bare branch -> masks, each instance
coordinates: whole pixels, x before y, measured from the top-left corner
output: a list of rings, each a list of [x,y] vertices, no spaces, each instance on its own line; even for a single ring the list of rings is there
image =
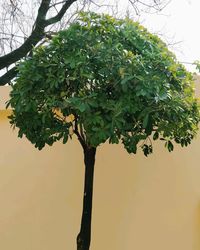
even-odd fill
[[[130,3],[135,11],[136,14],[139,15],[141,11],[142,12],[155,13],[160,12],[173,0],[165,0],[161,1],[157,0],[148,1],[140,0],[129,0]],[[142,5],[145,8],[143,9],[142,10]]]
[[[66,0],[61,1],[56,3],[52,3],[54,4],[50,5],[50,8],[55,7],[57,5],[62,4],[66,2]]]
[[[16,62],[20,59],[24,57],[33,47],[34,46],[43,38],[44,34],[44,27],[45,29],[44,21],[49,7],[50,1],[51,0],[42,0],[41,4],[38,10],[38,14],[35,23],[35,27],[31,34],[23,44],[17,49],[1,57],[0,58],[0,69],[2,69]]]
[[[17,72],[17,68],[16,66],[14,67],[8,71],[3,75],[0,77],[0,86],[2,86],[8,83],[10,83],[11,80],[16,76]]]
[[[77,0],[69,0],[65,2],[65,3],[57,15],[50,19],[46,20],[46,16],[49,9],[50,1],[51,0],[42,0],[41,4],[38,10],[38,14],[34,25],[34,28],[31,34],[21,46],[17,49],[1,57],[0,58],[0,69],[2,69],[16,62],[25,56],[30,51],[31,51],[34,46],[44,37],[44,33],[45,27],[49,25],[59,21],[63,16],[72,3],[76,1]]]
[[[63,16],[66,12],[66,10],[77,0],[66,0],[61,9],[58,13],[58,14],[53,17],[48,19],[48,20],[45,21],[45,26],[47,26],[57,22],[61,20]]]
[[[74,21],[78,12],[86,8],[89,10],[99,9],[101,7],[105,8],[109,13],[113,11],[112,14],[116,15],[120,12],[117,6],[118,1],[110,1],[84,0],[80,1],[76,0],[35,0],[31,1],[25,0],[8,0],[3,3],[0,14],[0,55],[0,70],[3,69],[2,72],[6,72],[7,68],[11,68],[7,73],[3,74],[0,78],[0,84],[6,83],[5,79],[9,81],[15,77],[16,71],[12,69],[12,68],[18,61],[31,53],[34,47],[45,42],[47,38],[51,39],[51,31],[56,32],[65,27],[68,23]],[[128,0],[135,13],[139,15],[141,12],[148,11],[152,13],[152,9],[157,12],[163,9],[172,0]],[[73,7],[69,12],[67,18],[64,16],[66,12],[73,3]],[[38,7],[38,11],[34,10]],[[49,29],[46,29],[47,25]],[[27,10],[32,10],[28,12]]]
[[[0,32],[0,35],[11,36],[19,38],[23,38],[24,40],[24,36],[13,34],[2,32]],[[8,38],[2,38],[5,39],[10,39]]]

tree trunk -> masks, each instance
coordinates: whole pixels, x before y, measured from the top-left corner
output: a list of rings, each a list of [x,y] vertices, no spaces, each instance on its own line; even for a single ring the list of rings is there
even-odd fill
[[[93,186],[94,166],[95,162],[96,148],[86,146],[84,149],[84,153],[85,173],[84,194],[83,201],[83,207],[81,225],[80,231],[77,237],[77,250],[89,250],[91,238],[91,228],[92,210],[92,206]]]

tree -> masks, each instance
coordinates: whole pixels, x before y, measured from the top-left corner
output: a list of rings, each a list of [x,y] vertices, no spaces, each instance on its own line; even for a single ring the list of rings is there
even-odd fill
[[[23,18],[25,18],[24,14],[18,5],[23,5],[25,1],[18,1],[10,0],[10,5],[6,6],[10,12],[10,21],[8,25],[3,19],[6,27],[6,25],[10,26],[12,31],[11,34],[6,34],[4,31],[3,34],[2,40],[4,44],[7,39],[9,42],[9,44],[12,44],[14,38],[24,38],[16,42],[21,44],[19,47],[13,49],[11,45],[11,51],[0,57],[0,70],[5,69],[14,64],[24,57],[41,41],[46,37],[45,29],[51,25],[56,23],[60,21],[63,17],[65,13],[73,3],[78,0],[70,0],[62,1],[62,5],[59,11],[55,13],[55,15],[51,17],[47,18],[48,12],[58,4],[54,1],[48,0],[42,0],[39,6],[37,15],[35,21],[32,26],[32,30],[29,36],[23,31],[25,30],[21,21],[15,23],[15,19],[18,20],[17,16],[23,14]],[[9,82],[15,77],[17,73],[17,67],[12,67],[0,77],[0,85],[4,85]],[[18,24],[18,32],[14,32],[16,23]],[[29,18],[28,19],[25,25],[28,26],[27,22],[31,22]],[[2,31],[5,30],[2,24]],[[28,7],[26,6],[26,12]],[[7,10],[5,8],[5,13]],[[4,51],[8,49],[3,49]]]
[[[17,76],[17,69],[16,65],[19,61],[32,53],[32,49],[42,43],[47,39],[52,39],[52,34],[62,29],[68,25],[75,18],[78,11],[85,8],[94,9],[102,7],[106,7],[108,11],[113,11],[114,8],[116,13],[118,8],[113,6],[118,3],[118,0],[112,1],[101,1],[100,5],[96,0],[66,0],[62,1],[56,0],[34,0],[30,1],[24,0],[7,0],[9,1],[0,0],[0,17],[1,15],[0,24],[0,70],[2,70],[0,78],[0,86],[10,83],[11,80]],[[129,4],[132,8],[131,11],[138,15],[141,11],[161,11],[171,0],[151,0],[145,1],[133,0],[129,0]]]
[[[163,141],[170,153],[173,149],[173,144],[177,143],[186,146],[190,144],[197,131],[200,116],[197,102],[193,95],[193,77],[176,59],[163,42],[156,36],[149,33],[143,26],[128,19],[116,19],[110,16],[90,13],[80,13],[80,18],[67,29],[60,32],[46,46],[41,46],[34,50],[33,55],[20,63],[18,67],[19,73],[11,93],[11,98],[8,104],[13,108],[13,113],[10,118],[13,126],[19,128],[19,137],[26,136],[40,151],[46,144],[51,145],[56,141],[62,139],[65,144],[69,138],[77,137],[83,150],[85,167],[85,180],[82,218],[80,232],[77,238],[77,250],[88,250],[90,245],[91,231],[93,176],[96,151],[99,145],[107,142],[115,144],[122,142],[128,153],[136,154],[138,147],[142,149],[146,156],[153,151],[152,141],[159,139]]]

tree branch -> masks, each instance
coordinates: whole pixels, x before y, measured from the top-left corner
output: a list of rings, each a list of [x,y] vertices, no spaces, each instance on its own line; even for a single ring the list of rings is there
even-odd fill
[[[78,128],[77,119],[75,116],[75,127],[73,131],[77,136],[77,137],[79,141],[82,146],[83,149],[87,148],[86,147],[86,143],[84,138],[82,138],[82,136],[80,134]]]
[[[38,10],[38,14],[35,23],[34,28],[31,34],[27,39],[20,47],[4,56],[0,57],[0,69],[2,69],[16,62],[20,59],[24,57],[43,37],[44,35],[45,22],[45,18],[49,8],[50,0],[42,0],[41,4]]]
[[[17,74],[17,68],[16,66],[14,67],[8,71],[3,75],[0,77],[0,86],[2,86],[10,82]]]
[[[38,10],[37,18],[36,19],[32,33],[20,47],[4,56],[0,57],[0,69],[2,69],[16,62],[22,58],[27,55],[28,52],[32,50],[35,45],[44,37],[45,33],[45,27],[46,27],[51,24],[55,23],[61,20],[61,19],[67,10],[71,5],[74,2],[78,0],[66,0],[61,9],[56,16],[46,20],[46,16],[49,9],[51,0],[42,0],[42,1]],[[4,74],[0,79],[6,79]],[[5,75],[7,76],[8,71]]]
[[[65,2],[59,12],[54,17],[50,18],[45,21],[45,26],[47,26],[57,22],[60,21],[66,12],[66,11],[72,4],[73,3],[78,0],[69,0],[65,1]]]

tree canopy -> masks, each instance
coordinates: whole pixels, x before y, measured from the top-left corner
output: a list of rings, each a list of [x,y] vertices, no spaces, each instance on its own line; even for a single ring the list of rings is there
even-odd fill
[[[100,1],[92,0],[62,0],[64,1],[56,0],[31,0],[33,1],[25,0],[6,0],[8,1],[0,0],[0,17],[1,15],[0,24],[0,68],[1,72],[0,77],[0,86],[9,83],[17,74],[17,70],[16,63],[23,58],[32,53],[33,48],[41,44],[47,39],[51,39],[52,34],[68,26],[76,17],[78,12],[85,9],[102,11],[102,9],[107,12],[118,13],[118,4],[119,0],[104,0]],[[123,4],[126,12],[134,14],[132,15],[138,15],[142,12],[161,12],[172,0],[162,0],[158,1],[152,0],[129,0]]]
[[[194,97],[194,85],[193,76],[177,61],[175,56],[157,36],[151,34],[140,24],[129,19],[117,19],[107,15],[101,15],[91,12],[82,12],[76,22],[72,24],[65,30],[59,32],[49,43],[34,50],[32,57],[27,58],[18,65],[19,72],[11,94],[10,104],[14,111],[11,117],[11,124],[19,128],[19,137],[25,135],[38,149],[42,149],[46,144],[51,145],[56,141],[62,139],[65,144],[70,136],[76,135],[82,145],[87,145],[95,148],[104,142],[115,143],[122,142],[129,153],[136,153],[139,146],[147,156],[152,151],[152,142],[151,137],[162,140],[169,151],[172,151],[174,142],[187,146],[194,137],[197,131],[199,119],[198,103]]]

